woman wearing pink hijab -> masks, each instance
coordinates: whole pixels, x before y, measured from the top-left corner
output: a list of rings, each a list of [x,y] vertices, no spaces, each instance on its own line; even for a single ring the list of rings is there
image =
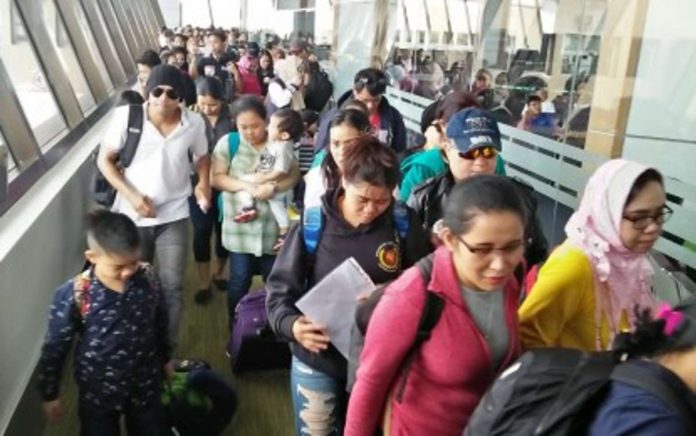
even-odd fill
[[[660,236],[664,222],[671,216],[672,210],[667,206],[663,178],[657,170],[630,161],[618,159],[605,162],[589,179],[579,209],[572,215],[565,228],[567,240],[552,253],[540,271],[536,282],[519,310],[520,332],[522,344],[526,349],[557,346],[591,351],[608,349],[615,335],[633,324],[635,306],[654,308],[655,302],[651,293],[652,271],[646,255]]]

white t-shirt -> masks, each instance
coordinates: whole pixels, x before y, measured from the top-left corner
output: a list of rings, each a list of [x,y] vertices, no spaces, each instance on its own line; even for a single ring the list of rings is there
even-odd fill
[[[269,142],[260,156],[258,165],[255,171],[261,173],[266,173],[275,171],[286,174],[288,173],[295,158],[294,147],[293,143],[289,141],[277,141]]]
[[[321,166],[310,169],[305,176],[305,191],[303,205],[305,209],[316,206],[321,206],[321,198],[326,191],[326,184],[321,172]]]
[[[144,104],[145,119],[139,144],[131,165],[125,169],[124,178],[140,192],[153,200],[158,215],[153,218],[145,218],[140,216],[126,199],[117,194],[112,210],[127,215],[140,227],[146,227],[164,224],[189,217],[189,211],[187,199],[192,191],[190,178],[189,150],[195,159],[205,156],[208,152],[205,123],[201,116],[186,109],[182,109],[181,123],[165,138],[147,118],[147,103]],[[102,141],[102,147],[109,151],[118,152],[124,147],[125,143],[129,110],[127,105],[115,109]]]

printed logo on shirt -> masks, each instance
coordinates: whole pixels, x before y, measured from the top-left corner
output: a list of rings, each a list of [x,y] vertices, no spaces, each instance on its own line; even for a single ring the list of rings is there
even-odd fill
[[[401,261],[399,248],[398,245],[391,241],[381,244],[377,250],[376,255],[380,268],[387,272],[395,272],[399,270]]]
[[[276,161],[276,157],[267,150],[264,150],[259,158],[259,163],[256,172],[270,172],[274,166]]]

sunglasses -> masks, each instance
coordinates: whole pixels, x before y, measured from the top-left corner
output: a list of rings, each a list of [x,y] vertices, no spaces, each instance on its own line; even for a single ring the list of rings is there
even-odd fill
[[[469,151],[465,153],[459,153],[459,156],[463,159],[470,160],[474,160],[482,157],[486,159],[490,159],[496,157],[498,152],[495,147],[489,146],[478,148]]]
[[[165,89],[161,87],[156,87],[151,91],[151,95],[156,98],[159,98],[162,94],[166,94],[166,96],[170,99],[175,100],[179,98],[179,97],[175,89],[171,88],[169,89]]]
[[[365,86],[366,85],[376,85],[376,84],[385,86],[388,85],[388,80],[385,78],[380,78],[375,81],[373,81],[366,77],[362,77],[355,80],[354,85],[361,87]]]

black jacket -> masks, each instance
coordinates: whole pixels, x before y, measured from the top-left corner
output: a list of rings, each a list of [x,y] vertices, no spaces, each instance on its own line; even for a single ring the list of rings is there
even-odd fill
[[[305,248],[301,224],[293,226],[287,236],[282,249],[266,282],[268,319],[271,327],[278,337],[289,342],[293,355],[306,364],[338,380],[345,380],[347,375],[347,361],[333,345],[327,350],[318,354],[310,352],[295,341],[292,332],[292,325],[301,314],[294,303],[325,276],[348,258],[353,257],[377,285],[397,278],[403,270],[410,267],[418,260],[428,254],[428,244],[420,223],[412,212],[408,236],[403,242],[405,246],[398,250],[400,242],[395,232],[391,208],[371,223],[354,228],[343,219],[337,207],[337,200],[342,190],[330,190],[323,198],[324,226],[317,250],[313,255],[308,254]],[[382,255],[391,248],[399,254],[394,263],[386,264]]]
[[[395,152],[400,152],[406,149],[407,143],[407,131],[402,116],[399,111],[392,107],[386,98],[382,96],[378,109],[380,117],[381,129],[387,131],[387,138],[386,142]],[[321,119],[315,142],[315,154],[329,146],[329,132],[331,123],[344,104],[351,99],[353,95],[352,90],[343,94],[339,99],[336,107],[326,113]]]
[[[442,218],[446,198],[454,185],[455,181],[450,171],[430,179],[414,188],[406,204],[414,210],[422,224],[424,229],[429,235],[435,222]],[[537,202],[533,188],[518,179],[512,178],[518,188],[528,211],[528,221],[526,225],[526,232],[531,241],[525,250],[525,258],[528,265],[533,265],[544,261],[548,253],[548,243],[537,215]]]

